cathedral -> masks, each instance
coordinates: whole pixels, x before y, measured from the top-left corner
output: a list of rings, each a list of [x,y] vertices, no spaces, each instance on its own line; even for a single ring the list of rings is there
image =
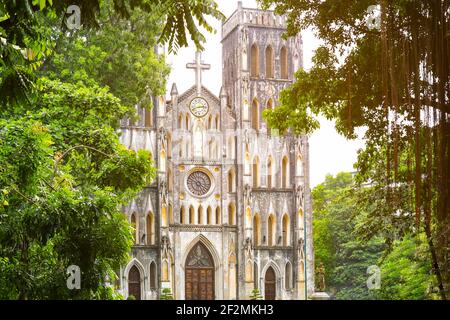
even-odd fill
[[[174,83],[168,101],[163,97],[154,97],[154,108],[148,110],[137,107],[140,120],[133,122],[125,118],[121,123],[121,143],[133,150],[145,149],[151,152],[158,173],[155,181],[141,192],[140,196],[122,209],[135,231],[130,263],[121,268],[116,289],[126,298],[132,296],[136,299],[159,299],[162,291],[170,291],[174,299],[249,299],[256,288],[264,299],[308,299],[314,292],[314,270],[312,232],[312,213],[309,180],[309,146],[307,136],[295,136],[289,131],[281,133],[267,126],[262,116],[263,110],[277,106],[281,90],[293,83],[295,70],[302,68],[302,41],[300,35],[285,40],[281,37],[286,28],[285,18],[268,11],[246,8],[239,1],[237,9],[222,25],[222,87],[218,96],[209,90],[202,82],[202,75],[210,66],[202,61],[200,53],[196,54],[194,61],[186,66],[195,76],[195,83],[185,92],[179,93]]]

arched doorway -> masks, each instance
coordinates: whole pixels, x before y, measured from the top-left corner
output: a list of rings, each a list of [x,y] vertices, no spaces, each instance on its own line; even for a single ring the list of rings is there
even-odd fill
[[[209,251],[202,242],[198,242],[191,250],[187,256],[185,268],[185,300],[213,300],[215,297],[214,286],[215,288],[215,282],[214,271],[215,271],[213,259]]]
[[[140,273],[138,269],[134,264],[129,271],[128,278],[128,296],[134,296],[136,300],[141,300],[141,288]]]
[[[275,300],[276,296],[276,278],[274,270],[272,267],[269,267],[266,272],[265,275],[265,285],[264,290],[265,296],[265,300]]]

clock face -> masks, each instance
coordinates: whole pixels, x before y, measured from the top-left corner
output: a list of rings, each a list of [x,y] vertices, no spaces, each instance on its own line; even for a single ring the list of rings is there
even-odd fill
[[[207,113],[209,109],[209,108],[208,104],[206,100],[200,97],[197,97],[192,100],[190,104],[190,110],[193,115],[197,117],[204,117]]]

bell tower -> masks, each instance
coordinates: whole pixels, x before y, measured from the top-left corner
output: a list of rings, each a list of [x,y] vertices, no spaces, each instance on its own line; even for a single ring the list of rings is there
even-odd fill
[[[301,34],[284,40],[283,35],[286,30],[286,18],[269,11],[243,7],[240,0],[237,9],[222,25],[223,65],[222,82],[227,94],[227,103],[232,109],[236,119],[237,139],[236,159],[237,163],[237,201],[240,205],[237,209],[238,227],[239,297],[248,297],[253,289],[258,289],[265,298],[290,299],[305,299],[314,292],[313,251],[311,227],[312,221],[309,179],[309,148],[307,136],[295,136],[289,132],[282,135],[268,127],[262,116],[263,111],[268,108],[272,109],[278,105],[281,91],[291,85],[294,80],[296,71],[303,67]]]

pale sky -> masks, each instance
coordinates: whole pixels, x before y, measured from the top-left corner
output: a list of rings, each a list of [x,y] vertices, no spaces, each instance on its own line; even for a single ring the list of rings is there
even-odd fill
[[[347,140],[338,134],[334,128],[334,123],[322,118],[320,120],[321,128],[310,135],[310,178],[311,188],[322,182],[328,173],[335,174],[342,171],[354,171],[353,164],[357,158],[356,151],[364,145],[362,140],[351,141]],[[221,22],[210,20],[211,23],[217,31],[215,35],[204,32],[207,42],[205,45],[205,50],[202,54],[202,60],[211,65],[211,69],[202,73],[202,84],[218,97],[222,81],[222,46],[220,42],[221,38]],[[176,56],[172,54],[167,57],[168,62],[171,66],[172,70],[167,83],[167,94],[169,95],[172,84],[175,82],[177,86],[179,94],[181,94],[195,84],[195,76],[194,71],[186,68],[186,63],[192,62],[195,57],[195,47],[192,43],[188,48],[183,48],[178,51]],[[302,32],[303,41],[304,63],[304,67],[307,71],[311,66],[311,59],[320,42],[314,35],[310,29]],[[228,18],[237,8],[237,0],[216,0],[222,13]],[[257,6],[256,0],[242,0],[243,7],[256,8]]]

